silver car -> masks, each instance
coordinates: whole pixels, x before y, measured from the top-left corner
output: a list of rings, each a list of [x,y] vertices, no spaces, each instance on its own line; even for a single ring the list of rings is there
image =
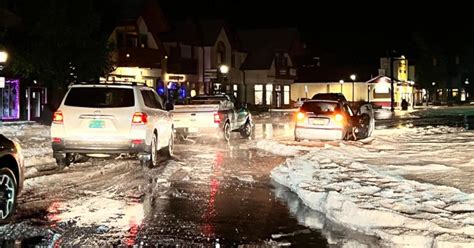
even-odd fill
[[[124,153],[135,154],[144,165],[152,166],[156,164],[158,160],[159,151],[168,156],[173,155],[174,135],[171,114],[164,107],[162,100],[153,89],[145,86],[112,84],[78,84],[70,87],[59,108],[54,114],[51,129],[52,146],[57,163],[60,167],[67,166],[73,162],[78,155],[99,156]]]
[[[295,117],[296,121],[295,126],[295,140],[300,141],[305,139],[312,140],[345,140],[363,138],[370,136],[373,130],[374,123],[373,118],[373,114],[371,114],[371,109],[366,108],[371,105],[363,105],[356,115],[347,102],[341,99],[339,100],[311,100],[304,102]]]

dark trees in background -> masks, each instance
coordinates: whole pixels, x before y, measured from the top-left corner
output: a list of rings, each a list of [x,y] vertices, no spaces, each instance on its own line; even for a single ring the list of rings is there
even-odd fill
[[[418,49],[418,58],[416,62],[416,68],[417,82],[422,84],[423,88],[429,89],[433,92],[437,89],[466,89],[471,97],[471,99],[474,93],[472,85],[474,82],[474,34],[464,31],[444,32],[417,32],[412,34]],[[446,93],[446,100],[449,101],[453,100],[453,94],[451,90]],[[465,84],[467,79],[470,84]]]
[[[101,16],[95,9],[94,0],[47,0],[43,1],[31,0],[17,0],[10,8],[22,21],[18,28],[8,30],[2,35],[5,45],[10,53],[9,62],[7,69],[9,74],[38,81],[51,89],[52,103],[56,108],[69,83],[75,80],[79,81],[84,80],[97,79],[110,69],[109,48],[107,41],[108,35],[101,31]]]

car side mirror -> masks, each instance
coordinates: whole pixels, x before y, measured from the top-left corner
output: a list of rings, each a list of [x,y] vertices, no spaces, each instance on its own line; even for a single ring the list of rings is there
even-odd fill
[[[165,109],[168,111],[174,110],[174,106],[171,102],[167,102],[165,105]]]

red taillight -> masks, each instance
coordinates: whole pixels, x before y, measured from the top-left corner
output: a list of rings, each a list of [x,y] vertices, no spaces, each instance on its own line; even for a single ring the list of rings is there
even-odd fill
[[[303,112],[297,112],[296,115],[296,121],[299,122],[303,122],[306,118],[306,114]]]
[[[218,113],[214,113],[214,123],[220,123],[221,122],[220,117]]]
[[[53,118],[53,123],[60,124],[64,123],[63,122],[63,115],[61,111],[56,111],[55,113],[54,111]]]
[[[145,113],[140,112],[136,112],[136,114],[135,112],[132,118],[132,123],[137,124],[145,124],[147,123],[148,115]]]
[[[53,137],[52,140],[53,143],[61,143],[62,141],[62,139],[61,138]]]
[[[144,140],[140,139],[134,139],[136,140],[132,140],[132,144],[139,145],[139,144],[143,144],[144,142]]]

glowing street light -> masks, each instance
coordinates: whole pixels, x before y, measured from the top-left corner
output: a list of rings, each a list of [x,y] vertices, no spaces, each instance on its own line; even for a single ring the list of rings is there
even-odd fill
[[[343,92],[343,88],[344,80],[340,79],[342,80],[339,80],[340,85],[341,89],[341,95]]]
[[[468,85],[469,85],[468,77],[467,79],[466,77],[465,84]]]
[[[6,63],[6,62],[8,58],[8,53],[5,51],[0,51],[0,63]]]
[[[227,74],[229,71],[229,67],[226,65],[221,65],[219,69],[222,74]]]

